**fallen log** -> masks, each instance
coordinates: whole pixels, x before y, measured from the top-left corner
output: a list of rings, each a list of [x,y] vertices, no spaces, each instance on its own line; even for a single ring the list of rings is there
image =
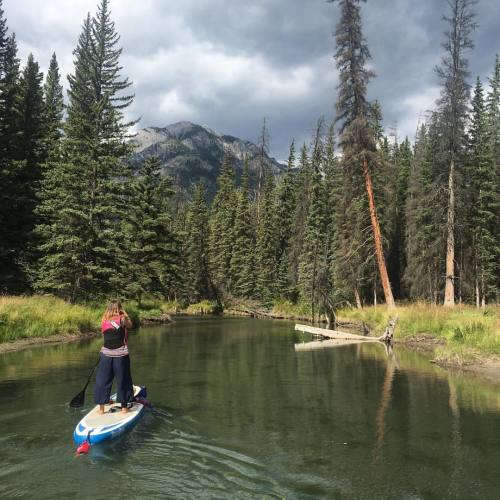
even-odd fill
[[[374,337],[370,337],[354,334],[310,326],[309,325],[295,324],[295,330],[313,334],[313,335],[317,335],[331,339],[344,340],[351,340],[361,342],[379,342],[381,338]]]

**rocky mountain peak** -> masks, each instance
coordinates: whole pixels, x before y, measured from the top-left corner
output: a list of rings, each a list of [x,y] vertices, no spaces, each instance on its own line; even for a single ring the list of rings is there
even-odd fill
[[[237,179],[239,179],[243,170],[243,161],[246,155],[249,160],[250,173],[255,177],[258,169],[258,161],[259,147],[253,143],[228,135],[223,135],[203,125],[196,124],[186,121],[181,121],[162,128],[158,127],[149,127],[139,131],[133,141],[136,147],[132,160],[133,164],[138,165],[151,156],[159,157],[165,174],[170,175],[186,190],[190,190],[193,185],[201,181],[205,182],[210,198],[216,192],[217,179],[225,152],[232,156]],[[275,175],[279,175],[285,167],[273,158],[266,157],[267,165]]]

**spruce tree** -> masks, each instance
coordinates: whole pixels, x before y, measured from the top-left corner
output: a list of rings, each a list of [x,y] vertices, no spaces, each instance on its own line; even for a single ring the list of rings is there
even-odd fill
[[[277,189],[276,210],[276,215],[278,222],[277,247],[277,294],[281,297],[293,300],[295,299],[292,286],[293,278],[290,267],[291,261],[291,248],[293,244],[292,238],[294,237],[294,215],[296,207],[296,196],[297,174],[295,166],[295,141],[291,142],[286,170]]]
[[[44,86],[45,114],[45,122],[47,142],[47,153],[50,159],[57,159],[59,155],[60,144],[62,137],[62,126],[64,109],[63,88],[60,82],[60,77],[58,63],[54,52],[51,58]]]
[[[364,182],[369,204],[369,214],[378,266],[386,302],[390,307],[394,307],[394,301],[384,258],[381,233],[376,210],[372,181],[372,169],[375,163],[375,137],[373,128],[369,124],[371,108],[366,98],[367,84],[374,74],[366,68],[366,63],[371,55],[362,33],[360,9],[360,0],[329,0],[340,2],[341,16],[335,32],[337,47],[335,56],[340,75],[337,109],[337,118],[340,123],[340,144],[342,148],[344,168],[347,175],[353,180],[352,191],[348,189],[349,196],[354,196],[356,203],[351,208],[357,211],[363,210],[358,186]],[[356,240],[349,238],[348,246],[355,252],[364,245],[364,228],[359,226],[363,218],[362,213],[353,213],[354,217],[344,226],[343,231],[350,231]],[[355,283],[355,295],[359,296],[359,284]]]
[[[17,57],[17,45],[15,36],[13,33],[5,42],[5,48],[1,71],[0,89],[0,180],[2,187],[0,191],[0,225],[1,229],[0,248],[0,292],[13,292],[23,288],[23,272],[19,265],[18,260],[20,249],[20,243],[18,239],[17,201],[19,176],[23,170],[19,160],[21,143],[19,126],[20,126],[19,61]]]
[[[5,73],[5,62],[4,62],[6,54],[8,39],[7,34],[8,30],[7,26],[7,22],[4,16],[3,4],[3,0],[0,0],[0,83],[4,77]]]
[[[301,148],[299,160],[298,170],[295,174],[294,203],[295,209],[293,215],[293,235],[290,241],[288,260],[289,260],[290,292],[293,299],[298,299],[298,290],[297,286],[299,278],[299,263],[303,249],[304,237],[306,231],[311,193],[312,171],[307,145],[304,143]]]
[[[256,288],[258,296],[264,300],[272,300],[276,295],[277,257],[277,226],[278,222],[276,218],[276,195],[274,179],[270,171],[266,169],[266,175],[262,184],[260,215],[257,226],[255,255],[256,261]]]
[[[233,284],[232,291],[236,296],[250,298],[254,295],[255,287],[255,236],[253,223],[252,210],[249,197],[249,182],[250,184],[248,159],[245,157],[244,168],[241,187],[237,190],[236,197],[236,207],[234,223],[234,231],[233,235],[234,243],[230,265],[230,270]]]
[[[187,264],[186,275],[188,286],[188,298],[190,302],[197,302],[211,295],[209,267],[208,228],[209,215],[206,200],[206,190],[202,183],[198,183],[195,189],[193,197],[188,207],[186,225],[186,258]]]
[[[69,76],[69,105],[61,156],[44,180],[41,211],[45,221],[38,230],[45,241],[40,245],[44,256],[41,260],[37,285],[39,289],[51,291],[71,300],[80,300],[120,292],[118,275],[120,270],[120,243],[123,238],[122,222],[125,218],[127,203],[124,181],[129,177],[131,171],[124,160],[132,149],[127,141],[130,124],[124,121],[123,111],[132,101],[132,96],[123,93],[131,85],[127,79],[121,77],[119,37],[111,20],[107,0],[101,0],[96,17],[86,19],[75,52],[75,73]]]
[[[447,237],[444,306],[453,307],[455,303],[455,227],[457,183],[456,177],[462,168],[461,159],[464,149],[464,134],[469,96],[468,71],[468,62],[464,52],[473,48],[471,35],[477,25],[474,21],[475,15],[473,8],[477,2],[476,0],[450,0],[449,5],[451,9],[450,17],[443,17],[449,26],[445,34],[445,41],[443,45],[446,51],[442,59],[441,65],[437,68],[437,73],[442,82],[442,91],[439,103],[439,110],[443,120],[443,137],[448,155],[448,200],[446,230]]]
[[[210,274],[217,289],[223,292],[230,292],[232,283],[230,272],[234,241],[233,237],[235,216],[236,198],[234,180],[234,169],[231,157],[226,152],[218,180],[218,190],[212,203],[209,226],[210,228],[209,245],[210,253]]]
[[[152,293],[158,296],[165,296],[167,291],[167,283],[178,280],[176,265],[177,257],[175,239],[172,229],[172,222],[169,210],[169,200],[173,193],[171,179],[161,175],[161,161],[156,157],[150,157],[141,165],[136,177],[129,183],[129,204],[126,218],[123,224],[125,228],[123,242],[120,246],[123,265],[116,287],[121,286],[128,296],[139,299]]]
[[[439,230],[446,219],[446,207],[442,202],[442,191],[436,188],[435,177],[446,168],[446,153],[443,148],[442,143],[441,121],[438,113],[433,113],[428,124],[421,126],[418,132],[409,180],[408,194],[406,204],[406,246],[407,264],[404,276],[404,282],[412,299],[425,299],[437,304],[442,290],[442,276],[441,267],[444,261],[442,250],[445,246],[445,233]]]
[[[327,234],[325,203],[326,203],[323,180],[324,151],[323,136],[324,119],[320,119],[317,124],[311,160],[312,172],[310,190],[310,201],[307,215],[303,247],[299,262],[298,284],[302,300],[311,305],[312,320],[315,320],[316,307],[319,302],[320,295],[319,286],[319,277],[327,267],[325,251],[325,242]]]
[[[31,275],[34,269],[35,259],[34,236],[33,232],[37,219],[35,211],[38,201],[38,195],[42,173],[42,165],[45,161],[47,156],[46,143],[46,128],[42,84],[43,76],[31,53],[28,58],[27,64],[22,73],[19,84],[19,145],[17,154],[18,170],[16,178],[16,186],[15,207],[10,207],[16,215],[17,223],[16,245],[19,249],[17,261],[24,271],[24,283],[19,283],[24,289],[28,288],[30,279],[27,274]]]

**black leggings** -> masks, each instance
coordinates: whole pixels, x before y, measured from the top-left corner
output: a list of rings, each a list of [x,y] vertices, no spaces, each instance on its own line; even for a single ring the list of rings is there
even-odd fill
[[[110,399],[113,378],[116,377],[117,383],[117,401],[120,402],[122,407],[126,407],[127,403],[133,400],[133,385],[130,368],[130,359],[129,355],[121,357],[109,357],[100,353],[100,360],[97,372],[94,396],[94,400],[96,404],[107,404]]]

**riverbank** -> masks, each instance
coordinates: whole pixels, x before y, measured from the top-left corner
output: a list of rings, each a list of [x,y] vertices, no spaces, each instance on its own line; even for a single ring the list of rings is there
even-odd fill
[[[360,309],[343,309],[338,311],[339,329],[352,328],[377,336],[382,334],[390,318],[397,314],[398,320],[394,341],[413,350],[424,352],[432,357],[432,361],[442,366],[489,374],[500,381],[500,306],[490,306],[483,310],[468,306],[457,306],[453,309],[421,303],[400,305],[394,314],[383,305],[367,307]],[[15,297],[3,296],[0,300],[0,353],[39,345],[72,341],[92,336],[98,331],[104,306],[100,304],[74,305],[50,296]],[[135,325],[170,321],[170,314],[209,315],[218,313],[217,303],[208,301],[184,306],[178,302],[161,302],[157,300],[145,300],[140,303],[131,301],[124,305]],[[309,306],[283,301],[265,305],[255,301],[233,301],[226,304],[224,315],[239,315],[307,322],[310,318]]]
[[[338,311],[339,329],[356,329],[374,336],[382,335],[390,319],[396,315],[398,319],[394,341],[412,349],[423,352],[432,356],[432,361],[446,367],[478,371],[484,371],[485,364],[491,367],[487,370],[497,372],[497,379],[500,380],[500,306],[489,306],[484,309],[479,309],[471,306],[459,305],[452,309],[425,303],[398,305],[397,310],[391,313],[385,305],[365,307],[361,309],[347,308]],[[274,319],[284,319],[296,321],[310,321],[311,313],[308,305],[281,301],[270,304],[263,304],[256,301],[233,300],[225,304],[224,315],[242,315]],[[165,310],[178,314],[209,314],[215,310],[216,304],[207,301],[184,309],[177,303],[164,304]]]
[[[0,353],[15,350],[19,350],[36,345],[44,345],[50,343],[68,342],[98,335],[101,319],[104,309],[104,304],[87,304],[83,305],[71,304],[63,300],[49,296],[0,296]],[[136,328],[141,324],[164,322],[170,321],[170,316],[160,309],[156,301],[145,301],[140,303],[132,302],[123,304]]]

